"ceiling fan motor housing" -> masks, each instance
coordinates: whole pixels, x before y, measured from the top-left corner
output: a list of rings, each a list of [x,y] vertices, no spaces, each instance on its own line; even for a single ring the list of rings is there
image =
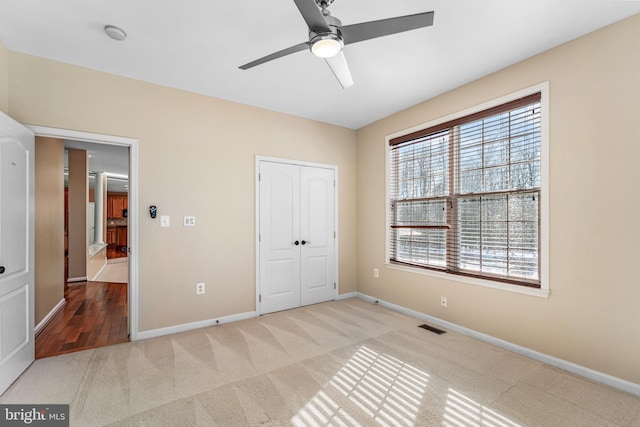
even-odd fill
[[[335,56],[342,50],[344,43],[340,27],[342,24],[340,20],[330,15],[323,15],[331,31],[329,32],[317,32],[310,30],[309,35],[309,45],[310,49],[314,55],[325,58]]]

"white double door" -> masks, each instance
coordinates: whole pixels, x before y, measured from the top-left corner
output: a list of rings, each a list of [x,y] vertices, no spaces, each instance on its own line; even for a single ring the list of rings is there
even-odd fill
[[[263,314],[336,299],[336,287],[335,176],[335,169],[267,161],[259,161],[259,270],[258,274],[259,312]]]

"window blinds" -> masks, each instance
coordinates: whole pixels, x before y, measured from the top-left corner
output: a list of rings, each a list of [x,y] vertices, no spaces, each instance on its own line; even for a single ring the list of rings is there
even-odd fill
[[[540,219],[540,93],[390,140],[390,257],[393,262],[538,287],[540,283],[539,249]]]

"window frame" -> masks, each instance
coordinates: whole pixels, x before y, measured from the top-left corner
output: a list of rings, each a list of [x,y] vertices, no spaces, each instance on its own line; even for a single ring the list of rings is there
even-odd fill
[[[475,285],[540,297],[547,298],[550,292],[549,283],[549,131],[549,82],[544,82],[533,86],[431,121],[387,135],[385,139],[386,181],[386,191],[385,204],[386,212],[385,267],[397,270]],[[441,271],[432,268],[409,265],[391,261],[391,228],[392,220],[391,205],[392,183],[390,159],[393,146],[390,145],[391,140],[404,139],[410,140],[412,135],[427,129],[437,127],[500,106],[540,92],[540,164],[539,253],[540,287],[532,287],[520,284],[515,284],[501,278],[481,277],[470,275]]]

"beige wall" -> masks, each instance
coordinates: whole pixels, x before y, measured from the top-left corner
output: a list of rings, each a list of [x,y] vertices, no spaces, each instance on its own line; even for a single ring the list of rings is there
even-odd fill
[[[68,149],[68,169],[69,173],[68,178],[68,252],[69,256],[68,269],[68,281],[86,280],[87,276],[88,235],[88,223],[87,219],[88,211],[88,154],[86,150],[72,149]]]
[[[8,62],[9,52],[4,45],[0,41],[0,111],[8,114],[8,90],[9,86],[8,71]]]
[[[35,321],[36,325],[64,298],[64,180],[63,174],[64,166],[64,144],[62,140],[51,138],[36,137],[35,146]]]
[[[72,66],[10,51],[10,115],[19,122],[139,139],[139,241],[139,326],[142,331],[247,312],[255,310],[255,154],[338,165],[339,170],[339,284],[341,293],[356,291],[355,259],[355,188],[356,138],[355,131],[308,120]],[[158,215],[171,215],[171,228],[159,228],[159,219],[151,220],[148,214],[148,205],[158,205]],[[182,228],[181,220],[186,214],[197,218],[196,228]],[[206,295],[195,296],[196,282],[206,282]]]
[[[627,20],[554,49],[380,121],[358,131],[358,264],[358,291],[602,372],[640,384],[640,275],[636,266],[640,256],[640,242],[638,183],[638,160],[640,156],[640,81],[638,74],[640,62],[640,14]],[[385,268],[385,136],[465,109],[544,81],[550,81],[550,297],[545,299],[502,291]],[[440,295],[448,296],[448,308],[439,307]],[[373,279],[373,267],[381,268],[379,279]]]

